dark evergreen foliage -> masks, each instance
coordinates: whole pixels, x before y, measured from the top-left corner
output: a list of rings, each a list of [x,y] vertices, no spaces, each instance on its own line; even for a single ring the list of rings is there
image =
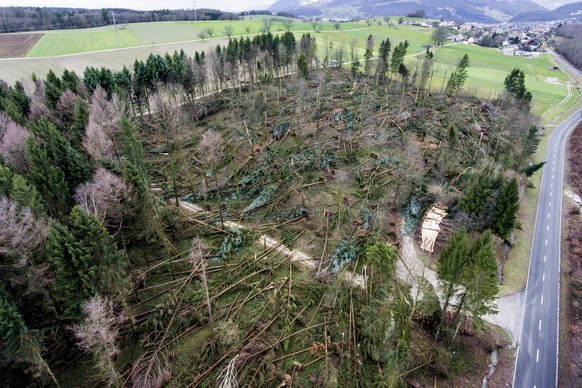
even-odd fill
[[[508,241],[511,233],[516,224],[517,218],[517,213],[519,209],[519,192],[516,179],[514,178],[509,182],[505,183],[501,189],[495,206],[493,217],[494,218],[493,229],[499,236]]]

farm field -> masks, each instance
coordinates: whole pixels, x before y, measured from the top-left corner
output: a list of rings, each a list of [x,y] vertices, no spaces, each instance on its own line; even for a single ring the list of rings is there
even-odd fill
[[[195,40],[199,40],[198,34],[203,31],[209,29],[213,31],[212,37],[226,37],[224,30],[227,25],[232,26],[232,36],[236,37],[242,35],[259,33],[263,25],[263,21],[257,20],[240,20],[242,21],[166,22],[121,24],[119,28],[120,47],[124,48],[145,45],[154,45]],[[46,31],[44,36],[26,56],[30,57],[40,57],[80,53],[117,48],[114,26],[105,26],[96,28],[86,29]],[[291,31],[313,31],[313,27],[310,23],[294,22]],[[341,25],[341,30],[350,30],[368,27],[366,23],[348,22]],[[317,23],[318,32],[335,31],[333,23]],[[276,33],[285,31],[283,24],[279,22],[272,22],[271,33]]]
[[[121,69],[124,65],[131,66],[135,59],[145,59],[150,53],[161,54],[182,49],[188,54],[226,44],[224,28],[227,24],[233,27],[232,37],[258,33],[263,25],[262,18],[253,16],[253,20],[229,21],[139,23],[120,25],[120,49],[116,48],[115,32],[112,26],[81,30],[47,31],[29,52],[27,58],[5,59],[0,60],[0,69],[3,79],[10,83],[17,81],[29,82],[32,73],[42,77],[51,69],[59,74],[66,68],[81,74],[86,66],[107,67],[116,70]],[[461,44],[450,44],[433,49],[435,53],[435,73],[432,83],[432,88],[439,89],[446,83],[446,79],[458,61],[466,52],[469,56],[471,64],[465,90],[483,97],[495,97],[503,91],[503,79],[515,66],[520,68],[526,73],[526,82],[534,97],[532,108],[535,113],[540,114],[557,105],[569,94],[566,85],[569,77],[560,71],[549,70],[554,65],[551,57],[545,54],[537,58],[528,58],[504,56],[496,50]],[[430,41],[431,29],[404,25],[391,26],[387,24],[343,23],[337,31],[333,23],[318,23],[316,32],[311,24],[295,21],[291,28],[298,39],[305,32],[310,32],[316,37],[319,51],[322,56],[326,47],[343,45],[347,52],[352,41],[356,39],[358,52],[362,62],[366,39],[373,34],[376,51],[381,41],[389,37],[393,46],[407,39],[409,43],[407,62],[409,69],[414,69]],[[277,33],[285,30],[282,21],[273,21],[270,32]],[[208,28],[213,29],[213,37],[202,40],[196,34]],[[561,108],[556,108],[553,112],[559,116]]]
[[[27,54],[27,57],[45,57],[95,51],[117,48],[116,37],[114,31],[106,31],[99,28],[95,29],[76,30],[66,31],[53,31],[45,33],[42,37]],[[141,45],[141,42],[135,34],[128,30],[120,30],[119,35],[120,47],[131,47]]]
[[[43,37],[43,33],[15,33],[11,34],[0,34],[0,58],[20,57],[24,57],[35,44]]]
[[[520,68],[526,76],[526,84],[528,89],[533,95],[532,109],[534,113],[541,114],[562,101],[568,94],[567,86],[568,76],[559,70],[550,70],[554,65],[552,57],[547,54],[543,54],[538,58],[529,58],[506,56],[496,50],[484,48],[477,46],[459,44],[440,47],[435,50],[435,64],[436,74],[433,83],[433,87],[440,88],[445,84],[448,76],[465,53],[469,55],[470,62],[469,75],[465,85],[465,89],[482,97],[489,97],[493,98],[501,94],[504,89],[503,81],[509,72],[515,68]]]

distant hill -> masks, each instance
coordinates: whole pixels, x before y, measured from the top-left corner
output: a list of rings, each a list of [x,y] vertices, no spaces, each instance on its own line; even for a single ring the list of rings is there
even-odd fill
[[[278,0],[269,8],[273,11],[285,11],[306,16],[339,17],[397,16],[407,15],[417,10],[424,10],[428,17],[468,21],[491,22],[508,21],[520,13],[525,9],[542,13],[550,11],[530,0],[449,0],[445,2],[438,0]]]
[[[513,22],[536,21],[569,20],[582,22],[582,2],[573,3],[564,5],[551,11],[541,12],[536,11],[521,13],[514,17],[511,21]]]

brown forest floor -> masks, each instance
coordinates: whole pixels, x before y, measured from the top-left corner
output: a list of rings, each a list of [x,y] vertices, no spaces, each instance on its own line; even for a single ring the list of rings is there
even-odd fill
[[[565,272],[562,282],[562,288],[561,297],[563,301],[561,311],[563,315],[561,321],[562,326],[561,333],[562,339],[560,343],[561,348],[560,375],[560,386],[573,386],[582,383],[582,219],[580,215],[580,207],[575,204],[569,198],[565,200],[566,205],[564,209],[568,225],[567,234],[567,247],[568,257],[565,263]],[[578,125],[571,136],[568,153],[569,183],[575,193],[582,193],[582,160],[580,156],[582,152],[582,125]]]
[[[0,34],[0,58],[8,58],[25,57],[29,50],[41,39],[44,34],[40,33],[18,33],[16,34]]]

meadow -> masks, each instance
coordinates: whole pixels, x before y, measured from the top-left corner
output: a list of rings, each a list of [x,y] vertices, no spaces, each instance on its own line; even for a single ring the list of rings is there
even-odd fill
[[[232,26],[232,38],[260,33],[265,16],[254,16],[238,21],[164,22],[124,24],[118,25],[120,49],[118,49],[114,27],[110,26],[80,30],[47,31],[28,53],[26,58],[0,60],[0,69],[4,80],[11,83],[17,80],[29,81],[33,72],[42,77],[51,69],[58,73],[66,68],[81,73],[86,66],[108,67],[117,70],[126,65],[131,65],[135,59],[144,59],[151,53],[162,54],[183,48],[186,53],[205,50],[227,42],[225,27]],[[481,97],[494,98],[503,92],[503,79],[515,67],[521,68],[526,75],[526,83],[534,98],[532,106],[533,111],[540,115],[558,105],[569,95],[566,87],[569,77],[559,70],[550,70],[554,65],[551,56],[543,54],[538,58],[528,58],[504,56],[497,50],[462,44],[450,44],[432,49],[435,53],[435,74],[431,86],[437,90],[441,89],[460,58],[467,52],[470,59],[469,75],[464,90]],[[376,50],[383,39],[390,38],[393,47],[406,39],[409,43],[407,65],[411,70],[415,69],[430,41],[431,29],[390,23],[374,23],[370,25],[364,21],[341,23],[337,30],[334,22],[320,22],[315,25],[295,20],[291,27],[298,40],[305,31],[315,35],[320,55],[330,44],[336,48],[342,46],[346,49],[345,61],[349,60],[347,52],[352,41],[356,40],[358,53],[362,62],[366,41],[369,35],[373,35]],[[285,31],[284,18],[276,18],[271,24],[271,32],[275,34]],[[212,37],[200,39],[199,34],[208,29],[213,30]],[[554,108],[551,116],[556,117],[569,104],[561,104],[565,107]]]
[[[206,30],[211,29],[213,33],[212,38],[226,37],[225,26],[232,26],[232,37],[258,34],[263,26],[263,21],[255,16],[254,20],[228,21],[208,21],[192,22],[186,21],[124,24],[118,25],[120,47],[124,48],[148,45],[157,45],[185,41],[200,40],[198,34]],[[45,31],[43,38],[28,52],[27,57],[44,57],[97,51],[117,48],[115,31],[113,26],[105,26],[96,28],[71,30]],[[303,32],[315,31],[311,23],[294,22],[291,28],[292,31]],[[349,22],[341,24],[341,29],[351,30],[369,27],[366,23]],[[327,23],[317,23],[316,29],[321,32],[335,31],[334,23]],[[273,21],[271,27],[271,32],[276,33],[286,31],[282,21]],[[276,20],[283,20],[286,18],[279,18]]]

